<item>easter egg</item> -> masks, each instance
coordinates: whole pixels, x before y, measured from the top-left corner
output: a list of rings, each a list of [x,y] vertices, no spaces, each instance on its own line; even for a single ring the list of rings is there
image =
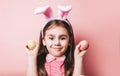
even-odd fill
[[[36,45],[35,41],[31,40],[29,40],[27,44],[28,46],[28,47],[29,50],[33,50],[36,46]]]
[[[83,39],[80,43],[81,47],[80,45],[80,50],[87,50],[89,46],[89,45],[88,41],[84,40]]]

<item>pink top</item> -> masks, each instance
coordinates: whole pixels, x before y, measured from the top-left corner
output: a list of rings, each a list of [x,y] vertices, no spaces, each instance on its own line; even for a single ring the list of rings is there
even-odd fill
[[[54,57],[53,55],[49,54],[46,56],[46,61],[45,66],[48,76],[64,76],[64,65],[63,64],[65,59],[65,55],[64,55],[60,57]]]

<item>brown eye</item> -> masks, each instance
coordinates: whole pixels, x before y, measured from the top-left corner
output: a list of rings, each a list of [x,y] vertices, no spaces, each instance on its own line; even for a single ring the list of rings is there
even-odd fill
[[[50,41],[51,40],[55,39],[53,37],[49,37]]]
[[[67,39],[64,37],[59,38],[62,40],[63,40]]]

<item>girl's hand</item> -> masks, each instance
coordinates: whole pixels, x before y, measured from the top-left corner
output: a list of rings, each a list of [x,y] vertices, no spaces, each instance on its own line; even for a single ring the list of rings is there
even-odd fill
[[[87,41],[85,40],[82,41],[78,43],[80,44],[76,45],[76,46],[74,54],[75,59],[75,63],[76,61],[79,62],[83,59],[82,58],[87,51],[86,50],[88,49],[89,45]]]
[[[30,40],[29,40],[26,46],[26,52],[28,56],[37,56],[38,50],[38,45],[34,42],[36,41]]]

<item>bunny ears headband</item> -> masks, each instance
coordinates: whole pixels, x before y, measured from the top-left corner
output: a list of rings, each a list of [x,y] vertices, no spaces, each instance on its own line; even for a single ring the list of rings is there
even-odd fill
[[[70,5],[68,6],[58,6],[58,17],[55,17],[54,19],[53,14],[51,7],[47,5],[47,6],[40,7],[35,9],[34,13],[37,14],[43,14],[46,18],[46,23],[45,23],[46,25],[49,21],[54,20],[60,20],[64,21],[69,24],[70,23],[66,20],[67,18],[68,13],[71,11],[72,7]],[[42,31],[43,29],[45,26],[45,24],[42,28]]]
[[[56,19],[65,20],[68,14],[71,10],[72,9],[70,5],[68,6],[58,6],[58,17],[57,18],[53,18],[53,14],[52,10],[50,6],[47,6],[36,8],[34,13],[37,14],[44,14],[47,20]]]

